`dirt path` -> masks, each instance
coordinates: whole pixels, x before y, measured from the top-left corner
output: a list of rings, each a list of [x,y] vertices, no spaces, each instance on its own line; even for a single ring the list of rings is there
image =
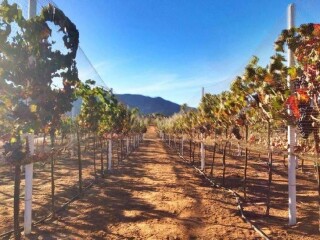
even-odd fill
[[[235,202],[232,196],[218,189],[213,189],[200,177],[196,175],[194,170],[183,163],[175,153],[169,152],[156,137],[154,128],[150,128],[146,135],[146,139],[139,149],[128,158],[103,181],[101,181],[85,193],[83,198],[75,202],[65,211],[58,215],[57,220],[34,227],[32,235],[27,239],[255,239],[259,238],[249,226],[241,220],[236,209]]]

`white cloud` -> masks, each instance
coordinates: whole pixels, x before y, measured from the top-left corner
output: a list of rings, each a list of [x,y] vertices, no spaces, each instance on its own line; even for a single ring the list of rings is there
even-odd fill
[[[114,93],[123,93],[140,94],[153,97],[159,96],[178,103],[187,103],[192,106],[197,106],[201,97],[201,88],[205,86],[205,92],[212,92],[216,93],[220,90],[229,86],[230,82],[228,76],[217,76],[215,70],[212,70],[218,68],[211,63],[208,63],[197,67],[195,66],[187,71],[178,73],[174,71],[170,72],[163,71],[156,69],[151,69],[141,72],[136,68],[134,67],[137,60],[123,60],[105,60],[95,63],[94,67],[103,79],[98,78],[93,68],[85,60],[82,67],[79,67],[79,75],[82,80],[90,78],[96,80],[98,85],[106,86],[114,89]]]
[[[214,81],[209,77],[205,77],[183,78],[177,74],[171,73],[147,73],[145,74],[137,75],[130,78],[127,82],[136,83],[140,85],[136,87],[131,85],[121,89],[118,89],[119,92],[126,93],[137,93],[151,95],[160,94],[169,91],[177,92],[178,91],[194,91],[195,88],[201,90],[201,87],[209,84]]]

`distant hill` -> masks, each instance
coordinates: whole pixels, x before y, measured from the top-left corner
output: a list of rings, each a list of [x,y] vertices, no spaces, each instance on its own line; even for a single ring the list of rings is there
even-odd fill
[[[139,108],[140,112],[145,115],[154,113],[158,113],[164,115],[169,116],[180,111],[180,105],[179,105],[175,103],[164,99],[160,97],[156,97],[154,98],[146,96],[135,94],[115,94],[116,98],[122,103],[130,108]],[[81,105],[82,102],[80,98],[73,103],[73,109],[71,112],[67,113],[69,116],[76,116],[80,113]]]
[[[179,105],[175,103],[164,99],[160,97],[156,97],[154,98],[146,96],[135,94],[116,94],[117,99],[124,104],[132,108],[136,107],[139,108],[139,109],[142,114],[146,114],[159,113],[167,116],[171,115],[180,111],[180,105]]]

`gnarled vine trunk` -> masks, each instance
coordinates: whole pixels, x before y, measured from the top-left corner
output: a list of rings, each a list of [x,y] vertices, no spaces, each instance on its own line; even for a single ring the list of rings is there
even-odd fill
[[[222,160],[223,170],[222,183],[223,187],[225,184],[225,178],[226,164],[226,160],[225,162],[226,157],[226,153],[228,142],[227,140],[225,143],[225,145],[223,149],[223,155]]]
[[[51,208],[52,216],[54,219],[55,215],[55,187],[54,170],[54,159],[53,154],[55,142],[54,133],[54,131],[52,131],[51,135],[50,133],[51,147],[51,157],[50,161],[51,177]]]
[[[101,175],[103,179],[104,177],[104,172],[103,157],[103,140],[101,136],[100,138],[100,152],[101,150],[100,155],[101,169]]]
[[[318,199],[319,217],[319,232],[320,230],[320,164],[319,160],[320,150],[320,144],[319,129],[319,125],[317,124],[315,128],[314,133],[315,149],[317,154],[317,158],[314,164],[315,166],[316,173],[317,177],[318,189]]]
[[[96,133],[94,133],[93,146],[93,156],[94,170],[94,174],[95,178],[97,177],[96,170]]]
[[[243,187],[244,193],[244,199],[246,199],[246,195],[247,181],[247,173],[248,157],[248,146],[247,148],[248,140],[248,125],[245,125],[245,138],[246,142],[245,153],[245,158],[244,175]]]
[[[83,187],[82,180],[82,167],[81,152],[80,135],[79,129],[77,127],[77,140],[78,152],[77,150],[78,154],[78,167],[79,183],[79,192],[81,195]]]
[[[189,143],[190,154],[189,158],[189,162],[191,162],[192,154],[192,142],[191,137]]]
[[[15,166],[15,170],[14,189],[14,235],[15,239],[20,239],[21,237],[19,222],[20,204],[20,192],[21,174],[21,168],[20,164],[16,164]]]
[[[210,174],[213,178],[213,172],[215,157],[216,149],[216,145],[217,145],[215,141],[213,152],[213,154],[212,161]]]
[[[270,207],[270,203],[271,187],[272,180],[273,162],[272,150],[271,150],[270,146],[271,132],[270,121],[268,121],[268,156],[268,190],[267,194],[266,211],[266,215],[269,216]]]

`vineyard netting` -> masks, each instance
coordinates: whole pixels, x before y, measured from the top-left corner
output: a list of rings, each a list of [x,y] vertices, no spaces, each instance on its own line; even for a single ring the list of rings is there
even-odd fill
[[[36,5],[37,12],[28,11],[28,1],[3,1],[0,6],[0,145],[1,152],[0,161],[0,215],[2,216],[0,224],[0,238],[7,236],[14,232],[15,238],[20,238],[20,233],[23,227],[20,223],[30,222],[37,223],[55,214],[77,197],[81,196],[86,188],[90,187],[98,177],[105,177],[127,156],[138,146],[146,129],[146,120],[140,114],[138,109],[130,109],[117,100],[112,89],[108,88],[82,50],[79,46],[79,33],[74,23],[51,1],[29,1]],[[26,211],[25,206],[30,206],[31,199],[33,199],[32,213],[33,219],[31,217],[31,210]],[[27,233],[30,226],[23,225]]]
[[[159,119],[158,124],[160,134],[169,145],[178,145],[177,149],[182,153],[182,140],[185,139],[185,146],[188,153],[187,160],[224,186],[229,186],[240,191],[245,202],[252,204],[246,208],[254,208],[253,214],[269,216],[286,219],[288,215],[286,210],[289,205],[289,224],[296,224],[296,198],[298,205],[298,214],[305,217],[309,225],[319,225],[319,218],[312,213],[319,211],[320,181],[320,160],[319,112],[320,96],[319,88],[320,62],[319,54],[320,38],[320,25],[309,23],[283,31],[275,42],[275,52],[268,65],[264,67],[259,64],[259,58],[254,56],[245,68],[242,75],[236,77],[230,85],[230,89],[218,94],[204,94],[197,109],[189,109],[184,106],[179,113],[169,118]],[[287,66],[287,61],[293,63],[293,55],[297,63]],[[287,58],[283,55],[287,50],[289,53]]]
[[[112,169],[117,169],[123,160],[138,146],[142,139],[142,135],[133,135],[127,138],[122,138],[116,137],[110,140],[103,138],[99,138],[91,133],[83,131],[83,128],[80,132],[79,146],[76,132],[71,132],[62,137],[58,133],[53,149],[51,148],[49,139],[43,134],[35,135],[34,140],[35,154],[41,157],[41,161],[35,161],[33,165],[33,193],[32,197],[33,205],[33,223],[40,222],[52,216],[52,214],[60,211],[70,202],[84,193],[85,189],[91,186],[97,178],[108,177],[108,173],[112,173]],[[1,226],[1,235],[5,233],[10,232],[13,228],[13,210],[14,188],[14,166],[7,164],[6,160],[1,156],[0,172],[1,176],[0,193],[1,198],[0,213],[2,217]],[[20,213],[19,218],[21,223],[23,223],[24,202],[25,191],[20,192]],[[22,164],[21,183],[21,191],[25,187],[25,172]],[[113,147],[109,150],[109,145]],[[53,160],[53,166],[50,164]],[[53,175],[50,174],[53,170]]]
[[[106,177],[133,151],[139,146],[150,120],[140,114],[139,109],[131,109],[119,102],[112,89],[105,84],[79,45],[79,32],[75,24],[50,0],[30,1],[37,4],[35,14],[28,10],[28,0],[5,1],[0,4],[0,194],[0,238],[13,234],[19,240],[23,227],[20,223],[27,222],[29,212],[25,208],[32,199],[33,224],[37,224],[54,215],[83,194],[97,179]],[[187,161],[217,185],[232,189],[238,193],[248,214],[263,225],[266,216],[270,222],[287,224],[288,215],[288,167],[291,163],[288,159],[294,157],[296,176],[298,218],[311,228],[319,228],[319,205],[320,183],[320,137],[319,133],[320,77],[320,24],[304,24],[299,27],[283,30],[275,43],[276,51],[267,66],[260,66],[258,57],[252,57],[241,76],[237,76],[231,84],[230,89],[219,94],[204,94],[197,110],[181,105],[181,111],[171,117],[160,117],[156,120],[159,134],[163,141],[176,150]],[[284,53],[289,49],[296,58],[296,65],[287,67]],[[30,196],[30,180],[33,175],[33,189]],[[289,140],[295,138],[294,146],[288,144]]]

